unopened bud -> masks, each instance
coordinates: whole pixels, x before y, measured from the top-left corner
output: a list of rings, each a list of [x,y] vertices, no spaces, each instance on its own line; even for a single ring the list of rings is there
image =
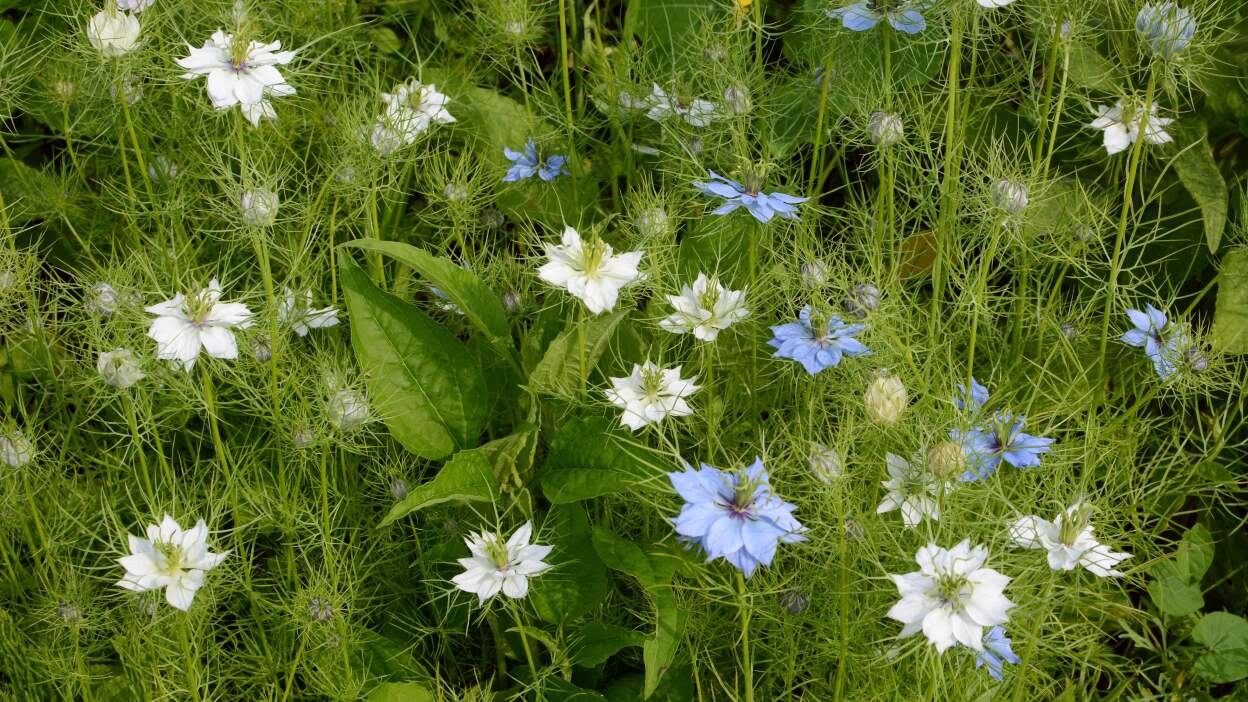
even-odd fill
[[[843,307],[848,314],[859,319],[863,319],[870,313],[878,309],[880,298],[880,290],[875,286],[868,283],[859,283],[854,286],[843,303]]]
[[[868,417],[877,424],[890,425],[896,424],[904,412],[907,402],[907,395],[905,387],[897,376],[887,375],[881,375],[874,380],[868,388],[864,396],[864,401]]]
[[[795,587],[784,591],[779,594],[778,599],[779,605],[791,614],[800,614],[806,611],[809,606],[809,597],[799,588]]]
[[[97,370],[108,385],[122,389],[131,387],[146,376],[140,369],[137,357],[128,349],[120,348],[112,351],[101,353],[97,363]]]
[[[831,484],[844,475],[844,463],[840,452],[834,449],[812,441],[812,449],[808,459],[809,467],[816,479],[826,484]]]
[[[868,132],[873,143],[883,147],[890,146],[899,142],[904,138],[904,125],[900,117],[895,114],[878,111],[871,114],[868,121]]]
[[[927,457],[928,466],[938,478],[947,479],[959,474],[965,469],[965,456],[962,446],[952,441],[943,441],[928,448]]]
[[[1023,211],[1028,203],[1028,188],[1023,184],[1002,179],[996,182],[993,193],[994,203],[1009,214],[1017,214]]]
[[[243,220],[246,224],[256,227],[267,227],[272,225],[276,220],[279,203],[279,196],[272,191],[265,189],[245,190],[240,197],[240,209]]]
[[[828,274],[827,266],[821,259],[813,259],[803,263],[799,266],[799,272],[802,279],[803,285],[809,289],[817,288],[826,283]]]

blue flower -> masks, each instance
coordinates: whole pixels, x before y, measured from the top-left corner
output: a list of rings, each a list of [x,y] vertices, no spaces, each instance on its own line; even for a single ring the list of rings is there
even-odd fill
[[[1178,6],[1175,2],[1168,1],[1155,5],[1147,2],[1138,13],[1135,24],[1136,31],[1148,42],[1153,53],[1164,58],[1171,58],[1187,46],[1195,34],[1197,23],[1189,10]]]
[[[999,681],[1003,680],[1003,670],[1005,663],[1018,664],[1021,660],[1011,649],[1011,641],[1006,635],[1005,629],[1000,626],[994,626],[985,635],[982,641],[984,649],[976,654],[976,669],[986,665],[990,674],[994,678]]]
[[[1040,463],[1040,454],[1048,452],[1055,439],[1038,437],[1023,433],[1024,418],[1002,412],[997,414],[989,424],[967,430],[951,430],[950,439],[960,443],[967,458],[968,469],[959,477],[962,482],[973,482],[987,477],[997,470],[1003,460],[1016,468],[1037,467]]]
[[[867,0],[844,7],[826,11],[828,18],[839,18],[846,29],[860,32],[872,29],[882,20],[886,20],[895,30],[909,34],[916,34],[926,28],[925,20],[920,11],[926,3],[914,2],[900,2],[896,0]]]
[[[797,508],[772,494],[765,467],[759,457],[752,464],[739,472],[727,472],[703,463],[700,469],[687,468],[683,471],[668,474],[674,488],[686,502],[673,522],[679,541],[696,544],[707,554],[708,561],[722,557],[740,570],[749,579],[757,567],[771,565],[778,543],[793,543],[806,540],[802,533],[806,530],[791,514]]]
[[[954,399],[956,406],[961,410],[966,410],[968,405],[967,401],[969,398],[969,407],[971,411],[977,410],[987,403],[989,396],[989,392],[986,387],[978,383],[974,377],[970,377],[971,389],[968,396],[966,388],[964,384],[958,384],[959,393]]]
[[[544,160],[539,158],[536,145],[532,138],[529,138],[524,147],[523,154],[504,147],[504,155],[512,164],[503,180],[505,182],[513,182],[527,179],[536,174],[542,181],[551,181],[561,175],[570,175],[564,166],[567,160],[565,156],[553,155]]]
[[[854,337],[866,329],[864,324],[847,324],[834,314],[828,319],[825,332],[816,334],[811,318],[812,308],[806,305],[800,312],[799,321],[771,327],[774,337],[767,343],[777,350],[772,357],[792,359],[801,363],[810,375],[814,375],[828,367],[839,365],[842,356],[858,356],[872,352]]]
[[[1163,380],[1167,380],[1176,373],[1186,358],[1192,344],[1191,337],[1181,325],[1168,323],[1166,313],[1148,304],[1144,312],[1128,308],[1127,314],[1134,327],[1120,337],[1120,341],[1130,346],[1144,348],[1146,356],[1153,362],[1156,373]]]
[[[798,219],[796,205],[809,199],[780,193],[760,193],[761,182],[753,183],[748,186],[726,178],[710,170],[711,182],[694,181],[694,185],[703,193],[724,198],[726,202],[712,212],[717,215],[724,215],[744,205],[756,220],[766,224],[776,215],[790,219]],[[757,179],[747,176],[746,181],[753,181]]]

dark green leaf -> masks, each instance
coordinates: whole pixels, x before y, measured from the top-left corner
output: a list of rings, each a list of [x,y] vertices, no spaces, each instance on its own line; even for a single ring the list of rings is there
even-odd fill
[[[369,702],[435,702],[435,697],[425,686],[414,682],[383,682],[368,693],[365,699]]]
[[[578,665],[590,667],[599,665],[624,648],[632,646],[642,646],[646,637],[640,632],[609,624],[590,622],[580,629],[578,638],[574,641],[571,655],[574,662]]]
[[[582,376],[582,331],[580,326],[575,326],[561,334],[553,341],[529,377],[529,387],[536,392],[564,396],[573,396],[580,392]],[[628,309],[622,309],[596,317],[585,323],[583,333],[585,374],[591,372],[606,349],[616,327],[628,313]]]
[[[1210,650],[1196,661],[1197,674],[1214,683],[1229,683],[1248,677],[1248,621],[1236,615],[1225,612],[1212,612],[1202,617],[1192,631],[1192,639]]]
[[[1211,253],[1216,253],[1220,243],[1227,219],[1228,199],[1227,189],[1208,142],[1205,124],[1195,120],[1192,127],[1175,134],[1189,143],[1174,160],[1174,168],[1185,187],[1200,207],[1203,219],[1206,245]]]
[[[1176,566],[1186,582],[1198,585],[1212,563],[1214,555],[1214,546],[1211,534],[1204,526],[1198,523],[1185,532],[1176,551],[1175,560]]]
[[[553,550],[546,560],[553,567],[530,582],[530,597],[538,616],[550,624],[560,624],[584,615],[601,605],[607,593],[608,585],[606,569],[594,550],[589,524],[583,507],[579,504],[555,505],[547,515],[542,532],[552,535]]]
[[[1248,354],[1248,248],[1241,248],[1228,253],[1223,258],[1219,281],[1214,319],[1211,334],[1211,344],[1220,352],[1232,354]]]
[[[629,489],[647,480],[661,477],[663,472],[643,448],[625,445],[618,435],[609,429],[610,421],[603,419],[575,419],[568,422],[555,437],[539,474],[543,492],[552,503],[559,504],[588,499]]]
[[[1201,609],[1204,605],[1203,595],[1199,586],[1191,584],[1174,576],[1167,576],[1154,580],[1148,586],[1149,594],[1156,606],[1165,614],[1176,617],[1188,615]]]
[[[649,558],[638,545],[617,535],[613,532],[602,527],[594,526],[592,530],[594,546],[599,556],[609,568],[633,576],[644,586],[650,586],[658,584]]]

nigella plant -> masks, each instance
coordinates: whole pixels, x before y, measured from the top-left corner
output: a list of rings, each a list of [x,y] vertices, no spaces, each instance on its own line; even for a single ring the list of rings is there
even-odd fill
[[[965,430],[951,430],[950,439],[961,443],[967,460],[967,469],[960,478],[963,482],[973,482],[987,477],[997,470],[1003,461],[1017,468],[1039,467],[1041,454],[1051,451],[1050,445],[1056,440],[1023,433],[1024,417],[999,411],[992,419],[981,426]]]
[[[544,159],[539,156],[534,139],[528,138],[522,152],[516,152],[504,146],[504,155],[512,164],[504,178],[503,182],[514,182],[528,179],[536,175],[543,181],[551,181],[562,175],[571,175],[565,167],[566,157],[561,155],[550,155]]]
[[[776,216],[795,220],[799,218],[795,206],[809,199],[782,193],[762,193],[762,178],[749,171],[744,178],[744,184],[727,178],[709,170],[710,181],[696,181],[692,184],[705,194],[722,198],[726,201],[712,212],[717,215],[727,214],[741,207],[745,207],[754,218],[764,224],[768,223]]]
[[[1119,338],[1121,342],[1130,346],[1143,348],[1146,356],[1153,363],[1155,371],[1161,380],[1168,380],[1177,372],[1181,364],[1187,357],[1192,344],[1190,336],[1181,325],[1169,321],[1165,312],[1149,304],[1144,311],[1128,309],[1127,314],[1133,326]]]
[[[886,21],[893,29],[908,34],[916,34],[926,28],[925,18],[922,14],[928,3],[910,0],[868,0],[843,7],[827,10],[825,14],[830,18],[840,19],[844,28],[859,32],[870,30],[882,21]]]
[[[801,363],[810,375],[814,375],[826,368],[839,365],[843,356],[859,356],[872,352],[855,337],[866,329],[864,324],[848,324],[835,315],[831,315],[824,324],[818,324],[812,318],[812,307],[806,306],[799,312],[799,321],[771,327],[774,337],[767,342],[775,349],[774,357],[790,359]]]
[[[1135,29],[1149,45],[1152,53],[1166,59],[1172,58],[1184,49],[1195,35],[1197,23],[1189,10],[1172,1],[1168,1],[1157,4],[1147,3],[1140,9],[1135,22]]]
[[[752,464],[738,471],[729,472],[704,464],[698,469],[689,469],[668,474],[674,488],[686,502],[674,522],[676,532],[684,540],[697,545],[706,553],[708,561],[722,557],[740,570],[748,579],[759,566],[771,565],[779,543],[793,543],[805,540],[803,533],[807,530],[793,516],[796,506],[786,502],[773,494],[765,467],[759,457]]]
[[[957,384],[959,392],[954,398],[955,405],[961,410],[970,410],[972,413],[976,411],[988,402],[989,398],[989,392],[987,388],[981,384],[972,376],[969,381],[971,386],[969,392],[964,384]]]
[[[983,649],[977,652],[975,665],[977,669],[986,665],[990,676],[1001,682],[1004,678],[1004,667],[1006,663],[1016,665],[1022,661],[1019,656],[1014,653],[1011,646],[1012,642],[1006,634],[1004,627],[997,625],[987,631],[982,640]]]

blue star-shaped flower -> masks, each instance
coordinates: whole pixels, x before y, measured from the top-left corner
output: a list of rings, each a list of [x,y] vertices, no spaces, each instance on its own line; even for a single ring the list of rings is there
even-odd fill
[[[1128,309],[1127,314],[1134,328],[1127,331],[1120,337],[1120,341],[1130,346],[1144,348],[1145,354],[1153,363],[1156,373],[1162,380],[1166,380],[1176,373],[1183,361],[1185,353],[1191,345],[1191,339],[1182,326],[1168,323],[1167,314],[1148,303],[1145,311]]]
[[[970,378],[971,388],[968,398],[968,393],[964,384],[958,384],[959,394],[953,398],[957,407],[961,410],[965,410],[969,407],[971,411],[977,410],[987,403],[989,396],[989,392],[986,387],[978,383],[973,376]]]
[[[543,161],[538,154],[536,145],[532,138],[528,138],[522,153],[504,147],[504,155],[512,164],[503,180],[505,182],[514,182],[527,179],[536,174],[542,181],[551,181],[561,175],[570,175],[564,166],[567,160],[565,156],[553,155]]]
[[[875,27],[882,20],[886,20],[895,30],[909,34],[916,34],[926,28],[925,20],[921,12],[925,3],[915,2],[900,2],[896,0],[868,0],[826,11],[828,18],[839,18],[845,28],[854,31],[866,31]]]
[[[847,324],[834,314],[827,320],[826,330],[816,334],[811,318],[812,312],[811,306],[806,306],[799,312],[799,321],[771,327],[774,337],[767,343],[777,350],[772,357],[786,358],[800,362],[811,376],[828,367],[839,365],[842,356],[857,356],[872,353],[869,349],[854,337],[865,330],[865,324]]]
[[[712,212],[717,215],[724,215],[740,207],[745,207],[754,218],[765,225],[775,216],[798,220],[796,205],[809,199],[780,193],[761,193],[757,187],[749,188],[742,184],[710,171],[711,182],[696,181],[692,184],[705,194],[724,198],[726,202]]]
[[[1017,665],[1021,660],[1012,650],[1011,641],[1006,635],[1005,629],[1000,626],[993,626],[985,635],[982,641],[984,649],[976,654],[976,669],[986,665],[991,676],[999,681],[1003,680],[1003,670],[1006,663]]]
[[[797,507],[772,494],[766,470],[760,457],[740,472],[727,472],[705,464],[696,470],[691,468],[667,474],[673,486],[685,502],[674,522],[679,541],[698,545],[707,555],[708,561],[722,557],[740,570],[749,579],[758,566],[768,566],[772,562],[779,543],[793,543],[806,540],[802,533],[807,529],[791,515]]]
[[[1048,452],[1055,439],[1038,437],[1022,432],[1025,418],[1001,411],[986,425],[965,430],[951,430],[950,439],[960,443],[967,458],[968,469],[959,477],[962,482],[973,482],[987,477],[998,469],[1002,461],[1018,468],[1037,467],[1040,463],[1040,454]]]

